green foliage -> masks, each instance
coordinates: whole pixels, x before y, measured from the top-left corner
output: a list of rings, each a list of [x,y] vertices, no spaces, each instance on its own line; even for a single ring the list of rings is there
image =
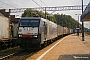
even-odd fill
[[[36,14],[38,14],[40,17],[45,18],[45,13],[42,11],[33,10],[29,8],[27,9],[26,9],[22,15],[22,17],[32,17]],[[47,18],[46,16],[47,19],[56,23],[56,18],[55,20],[54,16],[50,16],[49,12],[48,14],[47,12],[46,14]]]
[[[22,17],[32,17],[33,16],[35,11],[34,11],[29,8],[27,8],[22,15]]]
[[[69,15],[60,14],[62,15],[58,14],[55,14],[54,16],[56,19],[59,25],[60,25],[64,27],[72,28],[76,28],[78,23],[78,22]]]
[[[27,9],[26,9],[22,15],[22,17],[33,17],[33,15],[38,14],[40,17],[47,18],[47,19],[56,23],[64,27],[72,28],[76,28],[78,24],[78,22],[69,15],[60,14],[62,15],[58,14],[55,14],[51,16],[50,14],[46,12],[46,17],[45,17],[45,13],[42,11],[33,10],[29,8]]]

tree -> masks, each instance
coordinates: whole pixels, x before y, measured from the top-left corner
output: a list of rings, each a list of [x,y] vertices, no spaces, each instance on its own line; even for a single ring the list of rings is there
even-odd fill
[[[69,15],[61,14],[62,15],[58,14],[50,15],[50,14],[46,12],[47,17],[46,18],[51,21],[60,25],[64,27],[72,28],[76,28],[76,27],[78,23],[76,20]],[[22,17],[34,17],[32,16],[38,14],[40,17],[45,18],[45,13],[42,11],[33,10],[29,8],[27,9],[26,9],[22,15]]]
[[[37,14],[41,17],[44,18],[45,18],[45,14],[43,11],[41,11],[33,10],[29,8],[27,9],[26,9],[22,15],[22,17],[32,17]],[[50,14],[48,13],[46,13],[47,17],[48,15],[47,19],[56,23],[56,20],[54,16],[50,16]]]
[[[62,15],[58,14],[54,14],[55,19],[57,20],[58,24],[64,27],[72,28],[76,28],[76,26],[78,22],[69,15],[61,14]]]

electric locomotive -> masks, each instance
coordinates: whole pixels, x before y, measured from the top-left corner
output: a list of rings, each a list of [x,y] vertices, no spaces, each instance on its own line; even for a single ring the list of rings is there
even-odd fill
[[[37,47],[46,46],[48,43],[49,42],[53,41],[57,36],[57,24],[54,23],[46,19],[38,17],[22,17],[19,22],[18,29],[18,38],[17,43],[19,44],[21,48],[28,48]]]

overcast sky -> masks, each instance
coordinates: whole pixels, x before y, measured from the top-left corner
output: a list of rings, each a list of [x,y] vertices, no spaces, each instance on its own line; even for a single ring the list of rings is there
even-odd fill
[[[72,5],[81,5],[82,4],[82,0],[0,0],[0,8],[27,8],[27,7],[30,8],[30,7],[40,7],[37,4],[39,4],[41,7],[45,7],[45,6],[72,6]],[[59,11],[59,12],[54,12],[54,13],[60,13],[61,14],[62,13],[62,14],[71,15],[74,19],[76,19],[77,21],[78,17],[75,14],[81,14],[81,11],[77,11],[76,9],[75,11]],[[90,0],[83,0],[84,3],[84,5],[87,5],[90,2]],[[84,25],[87,25],[87,26],[90,25],[90,23],[89,24],[88,23]],[[36,3],[38,3],[36,4]],[[35,1],[35,2],[34,1]],[[36,2],[36,3],[35,3]],[[42,2],[43,2],[43,3]]]
[[[41,6],[46,6],[43,3],[41,3],[41,1],[44,2],[47,6],[62,6],[63,5],[64,6],[64,5],[80,5],[82,0],[34,0],[35,1]],[[1,3],[1,2],[4,2],[8,4],[16,7],[39,7],[33,2],[33,0],[0,0],[0,1],[2,1],[0,2],[0,6],[4,8],[5,6],[8,8],[8,7],[10,7],[10,6],[8,6],[5,4],[4,3]],[[90,0],[83,0],[85,5],[87,5],[89,3]],[[3,5],[3,6],[2,6]]]

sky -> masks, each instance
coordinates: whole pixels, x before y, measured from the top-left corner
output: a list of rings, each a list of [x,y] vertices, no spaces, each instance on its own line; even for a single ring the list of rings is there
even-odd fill
[[[41,7],[50,7],[53,6],[54,8],[55,6],[74,6],[74,5],[81,5],[82,4],[82,0],[0,0],[0,8],[10,9],[9,8],[31,8],[31,7],[40,7],[41,6]],[[81,14],[81,11],[80,10],[75,10],[75,11],[57,11],[52,14],[60,13],[59,14],[66,14],[66,15],[71,15],[74,19],[78,20],[78,16],[74,14]],[[90,0],[83,0],[83,3],[84,5],[88,5],[88,3],[90,2]],[[85,22],[84,26],[90,28],[90,21],[89,22]],[[38,3],[36,4],[36,3]],[[37,4],[39,4],[37,5]],[[40,5],[38,6],[38,5]],[[35,1],[35,2],[34,1]],[[36,3],[35,2],[36,2]],[[42,2],[43,2],[43,3]],[[51,13],[51,12],[50,12]],[[80,19],[79,20],[80,20]]]

